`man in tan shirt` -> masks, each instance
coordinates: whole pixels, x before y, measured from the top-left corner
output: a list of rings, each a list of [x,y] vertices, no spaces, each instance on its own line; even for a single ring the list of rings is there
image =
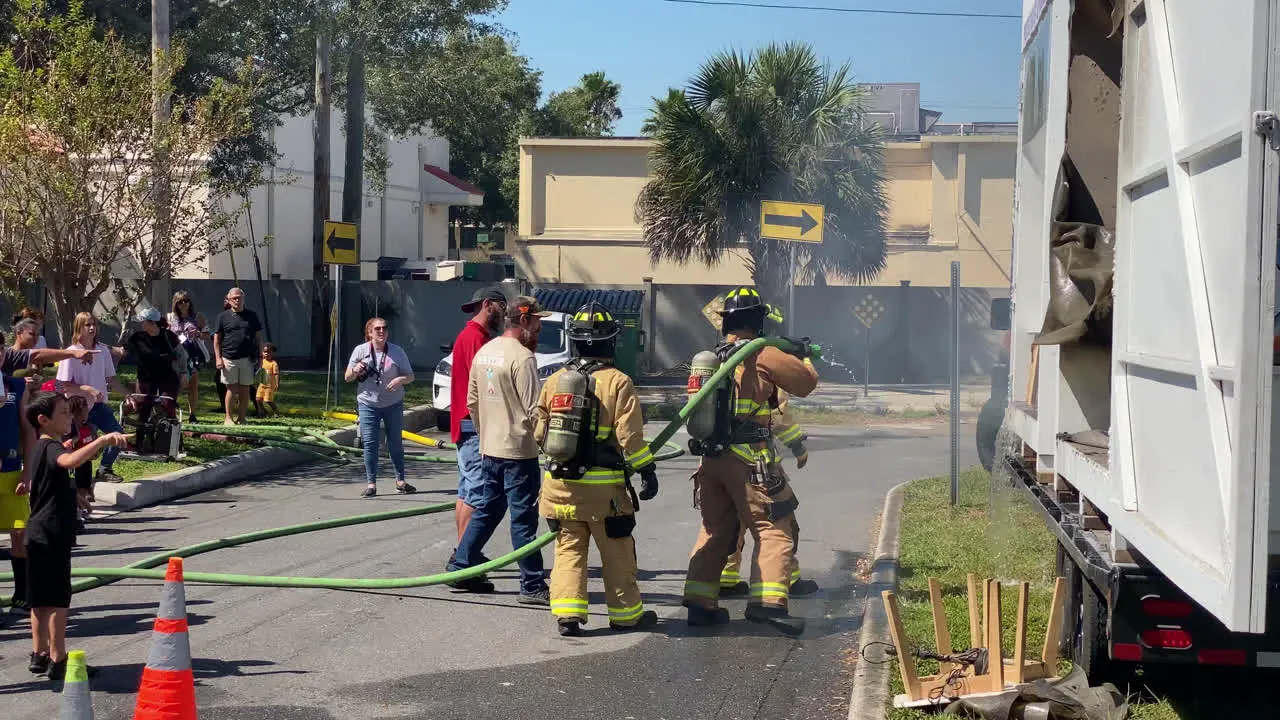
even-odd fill
[[[538,533],[538,501],[540,489],[539,449],[535,434],[535,416],[539,387],[534,351],[544,312],[533,298],[522,296],[507,304],[504,333],[482,346],[473,359],[467,394],[468,411],[479,436],[481,460],[481,485],[478,502],[448,569],[452,571],[480,565],[480,553],[502,520],[509,505],[511,512],[511,541],[514,549],[535,541]],[[549,594],[541,552],[521,559],[521,604],[549,605]],[[493,584],[486,579],[480,578],[451,584],[454,588],[477,592],[492,592]]]

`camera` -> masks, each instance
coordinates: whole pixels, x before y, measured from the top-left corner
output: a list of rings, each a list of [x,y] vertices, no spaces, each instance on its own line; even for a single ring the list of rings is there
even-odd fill
[[[373,376],[375,372],[372,366],[366,362],[362,362],[355,374],[356,382],[363,382]]]

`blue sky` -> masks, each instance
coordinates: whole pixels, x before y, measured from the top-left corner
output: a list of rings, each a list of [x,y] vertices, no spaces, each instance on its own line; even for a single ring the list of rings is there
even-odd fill
[[[543,72],[544,94],[573,85],[583,73],[601,69],[622,87],[623,118],[615,129],[618,135],[636,135],[654,97],[664,95],[669,86],[681,86],[710,54],[729,47],[746,50],[774,41],[801,40],[810,42],[821,56],[834,64],[849,61],[858,82],[920,82],[922,106],[943,112],[942,122],[1016,120],[1020,20],[903,16],[689,5],[653,0],[510,0],[510,7],[497,19],[518,36],[518,50]],[[918,11],[969,12],[1019,15],[1021,0],[767,0],[774,4],[900,9]]]

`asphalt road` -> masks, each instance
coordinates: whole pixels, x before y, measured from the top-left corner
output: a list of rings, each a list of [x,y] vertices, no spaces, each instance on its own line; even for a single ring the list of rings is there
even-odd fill
[[[688,555],[698,527],[688,479],[696,462],[687,457],[662,464],[660,496],[642,507],[636,533],[645,601],[663,620],[649,633],[615,634],[608,630],[599,580],[591,581],[592,618],[586,638],[559,638],[549,611],[516,604],[516,573],[496,573],[497,593],[487,596],[459,594],[442,587],[386,592],[347,592],[187,585],[187,605],[201,719],[360,720],[367,718],[636,718],[828,718],[845,716],[863,601],[855,577],[856,564],[874,542],[871,530],[888,488],[905,480],[947,472],[946,425],[889,428],[812,427],[810,467],[792,475],[801,501],[801,564],[825,588],[817,597],[794,600],[793,611],[810,619],[805,635],[793,640],[741,619],[744,600],[729,601],[734,622],[716,632],[687,628],[679,604]],[[361,500],[362,472],[354,465],[340,470],[311,466],[96,522],[76,553],[75,566],[116,566],[177,546],[247,531],[452,499],[455,477],[452,467],[413,465],[411,480],[422,493]],[[439,573],[455,542],[451,513],[307,534],[211,553],[186,560],[186,569],[266,575],[384,577]],[[98,720],[130,718],[159,594],[157,582],[125,581],[75,596],[68,646],[81,649],[101,672],[90,681]],[[59,696],[25,670],[30,644],[28,624],[10,616],[0,628],[0,719],[46,720],[58,713]],[[962,463],[976,465],[970,424],[962,435]],[[505,526],[490,544],[491,557],[510,547]]]

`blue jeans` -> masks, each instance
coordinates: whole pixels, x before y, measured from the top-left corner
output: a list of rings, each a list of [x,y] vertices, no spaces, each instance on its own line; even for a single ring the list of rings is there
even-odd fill
[[[479,448],[479,439],[477,434],[464,432],[460,437],[457,447],[459,478],[457,496],[462,502],[470,507],[475,508],[482,500],[483,475],[482,470],[482,458]]]
[[[402,430],[403,426],[403,403],[399,402],[388,407],[376,408],[362,403],[358,403],[358,417],[360,433],[363,445],[363,456],[367,482],[373,484],[376,480],[380,448],[379,422],[385,428],[390,458],[396,472],[397,481],[404,481],[405,473]]]
[[[101,433],[123,432],[123,428],[114,415],[109,405],[104,402],[97,402],[89,409],[88,422],[96,427]],[[106,448],[103,452],[100,470],[111,471],[114,463],[120,452],[120,448],[112,446]]]
[[[451,571],[479,564],[479,554],[498,527],[509,506],[511,511],[511,541],[514,550],[532,542],[537,538],[539,517],[537,511],[541,471],[537,459],[513,460],[482,455],[481,463],[483,482],[480,498],[456,551],[455,560],[447,567]],[[540,550],[519,561],[522,594],[546,589],[543,559]]]

